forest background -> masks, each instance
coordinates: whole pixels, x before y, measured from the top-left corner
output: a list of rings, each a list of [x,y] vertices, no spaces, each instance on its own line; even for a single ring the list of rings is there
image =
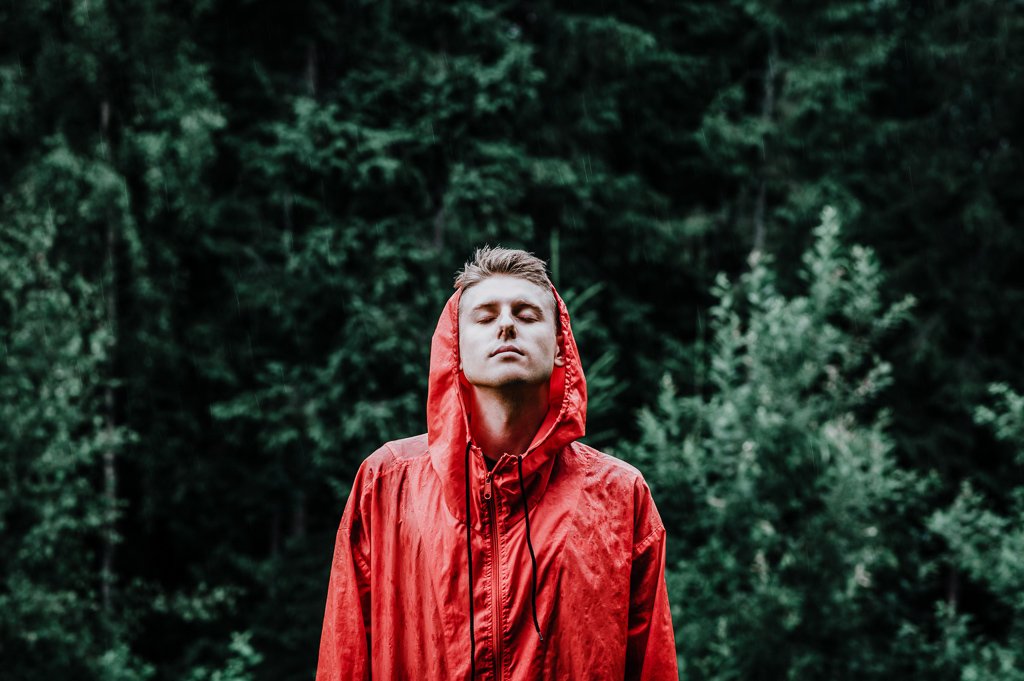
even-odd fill
[[[1021,0],[715,1],[215,0],[11,0],[0,3],[0,663],[3,679],[312,679],[335,531],[358,463],[383,442],[423,431],[429,340],[455,271],[483,243],[526,248],[546,259],[572,314],[590,388],[588,443],[628,459],[645,472],[671,536],[668,577],[682,679],[1024,679],[1024,322],[1024,213],[1024,4]]]

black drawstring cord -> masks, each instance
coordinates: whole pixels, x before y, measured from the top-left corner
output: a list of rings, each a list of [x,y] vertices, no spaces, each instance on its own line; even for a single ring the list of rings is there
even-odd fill
[[[466,516],[467,552],[469,571],[469,608],[471,651],[471,680],[475,678],[475,637],[474,614],[473,579],[471,534],[470,477],[470,455],[471,441],[468,441],[465,452],[465,482]]]
[[[528,513],[527,499],[524,482],[522,468],[522,456],[518,456],[517,460],[518,476],[524,509],[524,516],[527,542],[532,563],[532,612],[535,628],[542,644],[544,640],[539,627],[536,604],[537,596],[537,564],[534,550],[532,546]]]
[[[475,630],[471,531],[471,514],[470,459],[471,441],[467,443],[465,454],[465,479],[467,552],[469,572],[469,609],[471,649],[471,679],[475,679]],[[536,604],[537,596],[537,565],[535,553],[532,545],[527,500],[522,468],[522,456],[517,458],[518,477],[524,508],[524,516],[527,542],[532,565],[531,600],[533,621],[540,641],[544,641],[540,630]]]

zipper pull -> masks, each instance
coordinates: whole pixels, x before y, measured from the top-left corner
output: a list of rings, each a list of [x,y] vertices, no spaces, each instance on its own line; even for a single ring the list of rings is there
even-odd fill
[[[484,492],[484,499],[488,501],[491,499],[492,493],[492,474],[488,474],[485,481]]]

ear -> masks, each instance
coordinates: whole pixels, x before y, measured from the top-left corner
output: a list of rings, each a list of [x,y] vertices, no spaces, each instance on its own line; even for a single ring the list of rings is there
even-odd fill
[[[554,358],[554,365],[558,367],[563,367],[565,363],[564,338],[560,332],[556,337],[556,341],[557,345],[556,350],[556,354]]]

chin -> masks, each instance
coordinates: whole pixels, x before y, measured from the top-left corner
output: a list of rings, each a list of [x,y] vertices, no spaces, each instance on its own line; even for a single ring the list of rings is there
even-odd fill
[[[471,377],[467,376],[467,381],[471,384],[479,387],[483,387],[495,389],[508,389],[540,384],[546,382],[551,377],[535,376],[526,374],[519,372],[497,372],[489,376],[480,377],[478,381]]]
[[[494,387],[503,388],[510,388],[532,386],[547,384],[550,380],[551,375],[515,373],[498,376],[493,382]]]
[[[495,387],[515,387],[529,385],[536,382],[530,380],[526,377],[518,376],[515,376],[497,380]]]

